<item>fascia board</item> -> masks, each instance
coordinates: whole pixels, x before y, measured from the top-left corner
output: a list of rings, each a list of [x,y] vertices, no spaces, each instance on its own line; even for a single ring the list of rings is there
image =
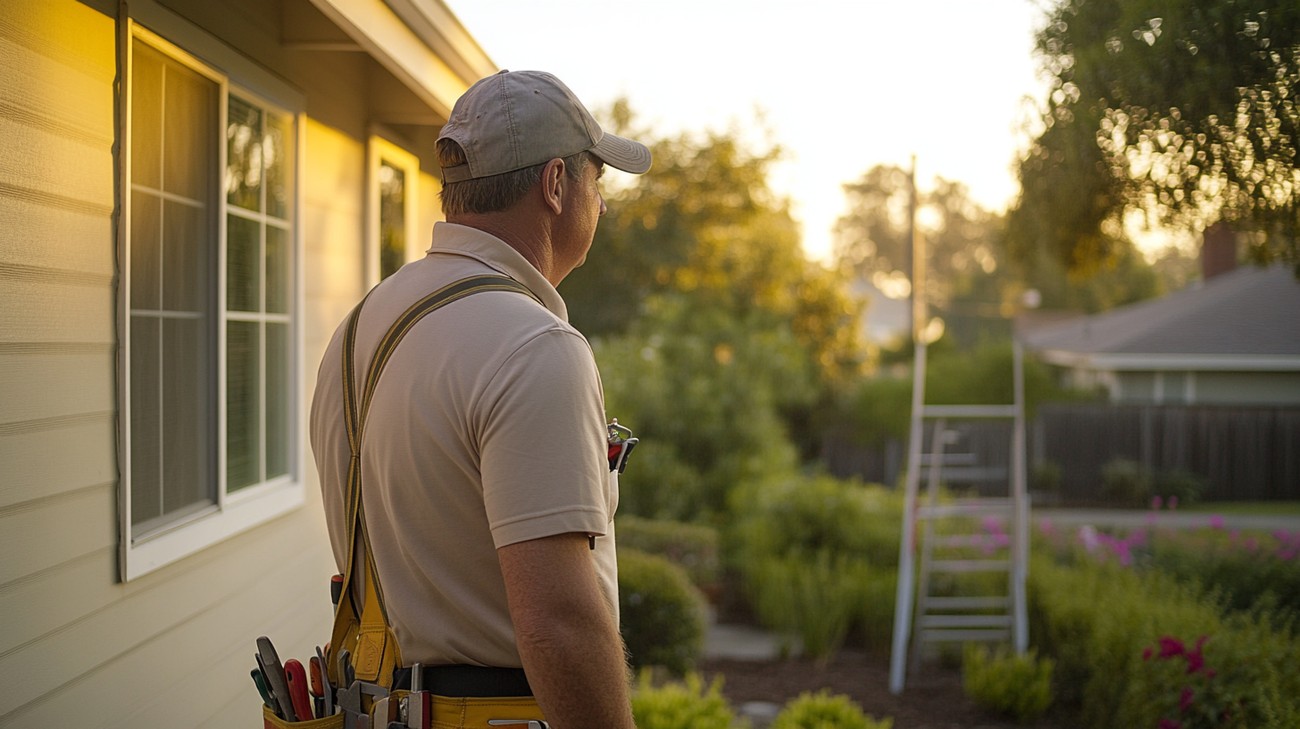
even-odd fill
[[[448,63],[436,53],[429,44],[382,0],[309,0],[318,9],[440,116],[447,118],[455,101],[475,79],[467,79],[456,73]]]
[[[1071,352],[1062,350],[1043,350],[1038,353],[1042,360],[1055,365],[1104,371],[1248,371],[1269,372],[1300,371],[1300,357],[1288,355],[1241,355],[1106,353]]]

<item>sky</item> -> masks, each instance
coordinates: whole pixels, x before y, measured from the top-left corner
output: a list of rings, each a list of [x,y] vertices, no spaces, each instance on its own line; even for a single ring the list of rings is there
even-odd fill
[[[990,210],[1003,211],[1018,193],[1013,164],[1028,142],[1029,99],[1041,100],[1044,94],[1031,49],[1041,12],[1033,0],[708,0],[444,0],[498,67],[514,70],[535,69],[555,73],[593,112],[624,96],[639,120],[661,138],[687,132],[738,130],[757,145],[780,145],[786,157],[772,169],[769,181],[774,190],[791,198],[809,257],[827,260],[831,246],[831,228],[846,208],[842,185],[860,178],[877,163],[910,167],[914,156],[918,187],[931,188],[935,176],[966,183],[974,200]]]

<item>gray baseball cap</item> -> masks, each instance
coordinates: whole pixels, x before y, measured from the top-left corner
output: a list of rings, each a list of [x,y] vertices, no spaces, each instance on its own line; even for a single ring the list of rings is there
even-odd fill
[[[458,99],[438,138],[456,141],[465,152],[467,163],[442,170],[444,184],[506,173],[589,150],[608,165],[633,174],[642,174],[651,167],[650,150],[641,143],[604,132],[585,107],[559,79],[548,73],[536,71],[501,71],[474,84]]]

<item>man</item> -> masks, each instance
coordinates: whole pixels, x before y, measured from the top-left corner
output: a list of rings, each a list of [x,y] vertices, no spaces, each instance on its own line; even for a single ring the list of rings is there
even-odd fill
[[[482,274],[505,275],[525,285],[536,298],[505,291],[479,292],[431,313],[412,328],[387,364],[370,406],[362,452],[364,514],[388,614],[405,663],[447,668],[428,674],[437,695],[444,677],[464,695],[515,696],[530,692],[553,729],[632,727],[624,649],[618,631],[617,584],[612,517],[617,504],[616,482],[609,470],[602,387],[589,344],[567,321],[567,308],[554,287],[585,259],[605,205],[597,184],[605,164],[639,175],[650,167],[646,146],[605,133],[560,80],[541,72],[503,72],[475,83],[458,101],[436,144],[443,175],[442,208],[448,222],[436,224],[428,256],[397,271],[374,290],[362,308],[355,348],[358,371],[363,371],[385,330],[415,300],[452,282]],[[311,436],[335,560],[347,564],[346,473],[350,454],[343,422],[341,328],[323,356],[312,407]],[[497,680],[503,672],[474,668],[523,669],[527,683],[517,692]],[[542,718],[505,713],[492,718]]]

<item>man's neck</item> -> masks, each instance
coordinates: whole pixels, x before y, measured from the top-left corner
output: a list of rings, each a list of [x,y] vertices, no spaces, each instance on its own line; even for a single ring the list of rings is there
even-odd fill
[[[508,212],[482,214],[470,213],[449,217],[447,222],[474,228],[494,236],[501,240],[518,252],[553,285],[558,285],[554,253],[549,243],[549,235],[543,226],[521,221],[518,216]]]

